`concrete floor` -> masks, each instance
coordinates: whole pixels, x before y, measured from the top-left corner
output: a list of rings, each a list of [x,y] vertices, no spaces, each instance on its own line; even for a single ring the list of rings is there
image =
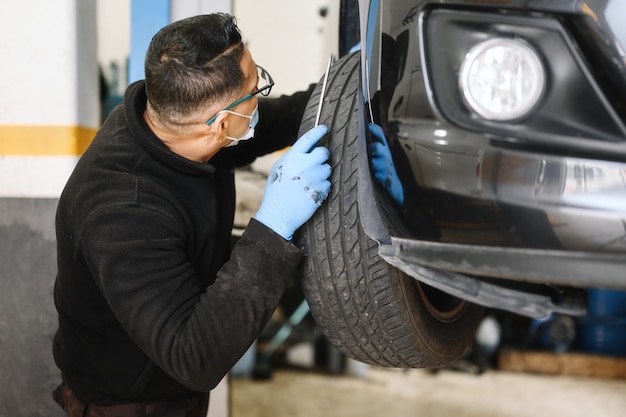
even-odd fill
[[[547,376],[497,371],[489,371],[479,375],[449,370],[434,373],[424,370],[412,370],[404,371],[382,368],[369,368],[363,377],[337,376],[294,369],[276,369],[269,381],[258,381],[248,378],[233,378],[230,385],[231,417],[417,417],[592,417],[626,417],[626,380],[619,380],[555,376]]]

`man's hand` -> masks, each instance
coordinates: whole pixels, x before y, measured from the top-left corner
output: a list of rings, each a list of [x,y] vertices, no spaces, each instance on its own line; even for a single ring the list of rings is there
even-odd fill
[[[254,218],[273,230],[287,240],[291,240],[295,231],[313,216],[316,210],[328,196],[331,185],[329,179],[331,172],[331,168],[327,161],[330,155],[328,149],[318,145],[321,138],[327,134],[328,130],[326,126],[320,125],[308,131],[275,163],[270,171],[260,207]]]

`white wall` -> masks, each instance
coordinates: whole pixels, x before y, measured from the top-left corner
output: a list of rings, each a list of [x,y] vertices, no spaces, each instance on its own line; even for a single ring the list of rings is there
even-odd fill
[[[97,6],[98,61],[101,66],[106,78],[110,83],[111,93],[118,95],[122,95],[124,90],[128,84],[127,67],[130,50],[130,0],[96,0]]]
[[[97,102],[94,94],[97,88],[97,77],[95,57],[96,37],[94,32],[86,30],[79,34],[82,25],[88,25],[96,17],[92,1],[81,1],[78,5],[72,0],[60,0],[52,2],[46,0],[0,1],[0,14],[3,18],[0,26],[2,59],[0,70],[0,124],[23,125],[54,125],[58,124],[96,126],[98,122]],[[93,82],[93,87],[86,85]],[[79,83],[84,80],[85,86]]]
[[[233,13],[239,20],[239,25],[246,39],[247,44],[257,64],[262,65],[272,76],[276,83],[272,94],[288,94],[305,88],[311,83],[317,83],[325,72],[328,58],[331,53],[337,55],[338,41],[339,0],[263,0],[235,0]],[[327,8],[327,14],[325,18],[320,15],[321,8]]]
[[[0,197],[58,197],[74,165],[79,153],[93,136],[100,121],[96,51],[97,47],[95,26],[96,14],[95,0],[26,0],[0,2],[0,15],[3,19],[0,31],[2,62],[0,69]]]
[[[307,87],[311,83],[318,82],[323,75],[330,53],[337,54],[338,38],[339,0],[298,0],[297,5],[291,0],[199,0],[172,0],[171,20],[177,20],[199,12],[204,13],[223,11],[231,13],[238,18],[240,27],[256,62],[268,70],[276,82],[272,95],[289,94]],[[125,71],[130,50],[130,0],[97,0],[98,8],[98,59],[110,80],[110,64],[114,62]],[[326,8],[328,12],[325,18],[319,15],[322,8]],[[125,72],[122,78],[122,88],[128,84]]]

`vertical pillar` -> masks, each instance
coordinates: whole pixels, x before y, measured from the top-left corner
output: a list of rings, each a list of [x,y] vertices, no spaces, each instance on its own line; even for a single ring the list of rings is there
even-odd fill
[[[0,233],[3,248],[0,252],[0,344],[0,416],[61,416],[65,413],[52,400],[51,392],[60,381],[60,376],[52,357],[52,339],[58,325],[52,298],[52,289],[56,272],[54,214],[59,195],[79,156],[92,139],[100,120],[96,50],[96,0],[16,0],[0,2],[2,64],[0,68]]]
[[[190,16],[215,12],[223,12],[232,13],[232,0],[198,0],[194,1],[184,0],[131,0],[131,48],[129,62],[129,83],[144,78],[144,61],[146,50],[153,35],[164,26],[171,22]]]
[[[0,68],[0,165],[0,197],[58,197],[77,158],[90,142],[99,123],[98,74],[96,53],[95,0],[60,0],[53,2],[43,0],[5,1],[0,6],[0,15],[4,16],[0,31],[2,42],[3,64]]]
[[[146,51],[152,37],[156,32],[170,22],[170,0],[131,0],[131,37],[130,42],[129,75],[128,80],[129,84],[133,82],[144,78],[144,60]]]

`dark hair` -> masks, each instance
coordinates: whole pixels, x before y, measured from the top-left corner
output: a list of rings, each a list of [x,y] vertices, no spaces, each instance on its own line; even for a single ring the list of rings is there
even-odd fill
[[[166,121],[173,124],[180,124],[198,110],[212,102],[236,95],[243,87],[245,80],[240,65],[244,49],[242,38],[234,17],[224,13],[195,16],[174,22],[164,27],[152,38],[146,54],[145,65],[146,92],[150,106]]]

